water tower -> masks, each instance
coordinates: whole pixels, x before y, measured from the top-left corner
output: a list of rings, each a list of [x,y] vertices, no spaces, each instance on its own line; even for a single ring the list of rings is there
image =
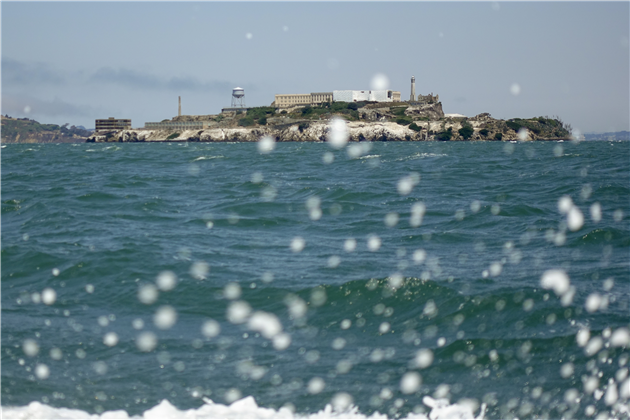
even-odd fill
[[[245,107],[244,98],[244,89],[239,87],[237,87],[233,89],[231,106],[233,108],[239,107],[243,108]]]

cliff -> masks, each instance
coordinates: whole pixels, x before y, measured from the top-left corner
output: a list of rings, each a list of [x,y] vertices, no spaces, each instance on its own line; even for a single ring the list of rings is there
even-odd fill
[[[444,116],[441,103],[410,105],[405,103],[389,104],[382,103],[336,110],[323,108],[305,108],[289,113],[275,114],[273,110],[264,112],[274,113],[269,118],[257,111],[245,115],[217,116],[188,116],[186,120],[197,120],[206,119],[212,123],[208,128],[182,131],[168,130],[135,129],[95,134],[89,138],[88,142],[153,142],[176,141],[219,142],[254,142],[265,136],[270,136],[280,142],[326,141],[329,130],[329,120],[334,116],[347,119],[349,141],[446,141],[485,140],[498,141],[521,140],[525,141],[570,139],[570,133],[559,120],[541,117],[530,119],[496,120],[486,113],[471,118]]]
[[[54,124],[41,124],[36,121],[26,118],[12,118],[8,116],[1,116],[1,130],[2,134],[1,139],[2,143],[84,143],[93,132],[72,126],[69,129],[67,124],[61,126]]]

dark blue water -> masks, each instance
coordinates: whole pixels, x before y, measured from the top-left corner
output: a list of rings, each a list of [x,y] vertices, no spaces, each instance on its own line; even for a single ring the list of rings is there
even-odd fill
[[[95,413],[118,409],[137,416],[166,398],[181,410],[202,406],[202,396],[223,404],[252,395],[260,406],[278,408],[288,403],[299,414],[315,413],[341,393],[348,394],[362,413],[382,412],[392,418],[426,410],[421,398],[426,395],[488,404],[488,418],[622,417],[628,402],[628,332],[630,316],[630,142],[430,143],[375,143],[358,158],[350,158],[345,150],[334,151],[334,162],[324,163],[328,144],[279,143],[271,154],[259,154],[255,144],[89,144],[7,145],[2,150],[2,406],[24,406],[33,401]],[[570,289],[559,294],[540,285],[547,270],[559,270],[568,277]],[[178,279],[174,287],[156,285],[157,276],[170,271]],[[570,197],[575,211],[568,217],[558,206],[561,196]],[[403,388],[410,372],[422,381]],[[413,180],[411,192],[403,190],[405,179]],[[156,341],[144,343],[148,331]],[[581,329],[585,342],[575,338]]]

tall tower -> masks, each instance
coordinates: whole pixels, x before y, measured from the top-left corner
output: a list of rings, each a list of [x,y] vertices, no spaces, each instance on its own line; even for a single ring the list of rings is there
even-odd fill
[[[237,87],[233,89],[231,107],[234,108],[239,107],[243,108],[245,107],[244,96],[244,89],[240,88],[241,87]]]
[[[410,100],[411,102],[415,102],[416,98],[415,91],[415,76],[412,76],[411,81],[411,95]]]
[[[181,96],[177,97],[179,98],[178,115],[179,116],[181,116]]]

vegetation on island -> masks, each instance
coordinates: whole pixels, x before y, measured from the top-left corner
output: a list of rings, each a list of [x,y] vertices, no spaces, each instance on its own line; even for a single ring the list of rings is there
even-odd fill
[[[92,132],[81,127],[71,126],[67,123],[62,125],[50,124],[42,124],[34,120],[27,118],[14,118],[7,115],[1,117],[1,130],[2,134],[1,139],[3,143],[20,143],[71,142],[85,142]]]

